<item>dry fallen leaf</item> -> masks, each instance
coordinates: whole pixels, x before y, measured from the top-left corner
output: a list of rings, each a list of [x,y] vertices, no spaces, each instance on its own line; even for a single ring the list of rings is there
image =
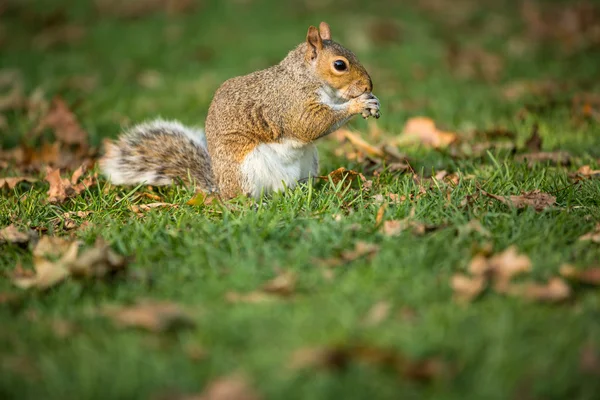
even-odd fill
[[[65,240],[60,238],[44,236],[38,243],[32,252],[35,274],[26,276],[22,274],[13,273],[13,283],[17,286],[24,289],[31,288],[46,289],[59,283],[71,276],[77,278],[102,278],[123,271],[126,265],[125,258],[113,252],[111,248],[100,237],[96,242],[95,246],[79,253],[79,243]]]
[[[594,243],[600,243],[600,223],[599,223],[595,226],[594,230],[583,235],[578,239],[581,241],[590,241]]]
[[[12,224],[0,229],[0,245],[5,243],[21,245],[24,245],[35,239],[37,236],[35,232],[36,231],[28,230],[25,231],[18,228],[13,224]]]
[[[366,345],[340,345],[342,346],[330,347],[302,348],[293,353],[289,365],[290,369],[327,369],[336,371],[345,369],[349,364],[360,363],[375,367],[388,369],[393,371],[401,377],[416,381],[430,381],[448,375],[448,366],[442,360],[434,358],[419,360],[409,360],[395,350]]]
[[[36,129],[37,133],[47,128],[52,129],[57,140],[70,145],[77,145],[81,147],[87,147],[88,139],[87,133],[82,129],[76,117],[69,108],[63,99],[59,97],[55,97],[52,101],[50,109],[47,114],[40,122]]]
[[[116,307],[109,307],[105,309],[104,313],[114,321],[118,326],[138,328],[157,333],[172,331],[183,328],[194,326],[195,324],[189,313],[176,303],[152,301],[149,300],[140,302],[134,305],[115,308]]]
[[[70,211],[62,214],[62,216],[55,218],[52,222],[57,226],[63,223],[63,230],[71,230],[83,226],[83,224],[80,225],[77,219],[84,219],[88,217],[93,211]]]
[[[61,203],[72,197],[78,195],[89,187],[95,183],[96,175],[89,175],[80,182],[77,183],[79,179],[85,171],[85,167],[81,165],[73,174],[71,180],[65,178],[61,178],[59,169],[47,168],[47,174],[45,179],[50,185],[48,192],[48,201],[51,203]]]
[[[45,258],[56,258],[61,256],[68,251],[72,244],[72,242],[64,238],[53,236],[42,236],[34,248],[32,252],[34,257]]]
[[[591,267],[579,270],[573,266],[569,265],[562,265],[560,268],[560,275],[567,279],[587,284],[594,285],[600,285],[600,267]]]
[[[505,205],[520,208],[532,207],[538,212],[552,206],[556,203],[556,197],[546,193],[536,190],[529,192],[525,192],[521,195],[511,195],[507,197],[492,194],[482,190],[480,190],[482,194],[499,201]]]
[[[167,203],[163,202],[154,202],[156,203],[143,204],[133,205],[129,208],[135,213],[139,215],[137,216],[142,216],[144,212],[150,211],[150,210],[158,208],[178,208],[178,205],[176,204]],[[190,204],[189,201],[188,204]]]
[[[600,170],[596,170],[592,169],[589,165],[585,165],[581,167],[574,173],[568,175],[575,180],[589,179],[594,178],[599,178],[600,176]]]
[[[120,272],[124,270],[127,264],[127,260],[122,256],[114,252],[106,242],[98,237],[94,246],[85,250],[68,266],[70,274],[74,277],[91,278],[100,278]]]
[[[382,233],[387,236],[397,236],[402,232],[408,229],[415,235],[420,236],[433,231],[440,228],[440,226],[430,225],[414,220],[410,218],[406,218],[402,220],[392,220],[384,221],[382,228]]]
[[[347,250],[343,251],[341,255],[343,260],[347,262],[353,261],[359,258],[366,257],[370,258],[374,256],[379,250],[379,246],[374,244],[362,241],[357,241],[353,250]]]
[[[293,271],[287,270],[289,271],[283,271],[274,278],[266,283],[262,286],[262,290],[267,293],[273,294],[285,297],[289,296],[293,294],[295,290],[297,279],[296,275]]]
[[[451,286],[454,292],[455,299],[460,302],[469,302],[474,300],[486,289],[486,279],[480,276],[472,277],[474,278],[461,274],[454,274],[451,279]]]
[[[354,180],[356,178],[360,177],[360,174],[358,172],[344,168],[345,167],[341,167],[331,172],[325,176],[319,176],[318,178],[322,179],[327,180],[331,179],[332,182],[337,185],[338,183],[343,182],[349,186]]]
[[[35,275],[30,277],[21,277],[17,276],[13,277],[13,283],[18,287],[23,289],[36,288],[42,290],[47,289],[61,282],[69,276],[69,264],[76,259],[79,246],[78,242],[73,242],[59,260],[55,261],[51,261],[45,258],[34,256]]]
[[[287,270],[289,271],[282,271],[274,278],[263,284],[260,291],[254,291],[246,293],[227,292],[225,296],[227,301],[231,303],[248,303],[253,304],[262,303],[266,303],[274,301],[278,298],[288,298],[294,294],[297,280],[297,276],[295,272]]]
[[[405,125],[403,131],[403,136],[417,139],[421,143],[426,146],[436,148],[445,147],[457,140],[457,135],[454,133],[441,131],[437,129],[433,120],[425,117],[415,117],[408,120]]]
[[[547,284],[532,283],[512,284],[507,291],[507,293],[514,296],[521,297],[531,300],[550,302],[560,302],[569,298],[571,294],[571,289],[561,278],[555,277],[549,280]]]
[[[363,152],[367,155],[373,157],[381,158],[385,158],[385,154],[383,150],[371,145],[363,139],[357,134],[349,130],[345,129],[338,130],[338,134],[349,141],[354,147]]]
[[[29,177],[8,177],[6,178],[0,178],[0,189],[14,189],[19,183],[23,182],[27,182],[32,183],[37,182],[37,179]]]
[[[564,151],[557,151],[553,152],[535,152],[520,154],[515,157],[515,160],[519,162],[527,161],[527,162],[530,167],[537,163],[544,162],[550,162],[557,165],[568,165],[571,160],[571,156],[568,152]]]

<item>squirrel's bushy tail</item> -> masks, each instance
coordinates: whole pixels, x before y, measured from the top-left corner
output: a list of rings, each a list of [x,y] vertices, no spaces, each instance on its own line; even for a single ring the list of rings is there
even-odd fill
[[[215,191],[216,187],[203,130],[186,127],[177,122],[157,119],[134,126],[121,135],[116,142],[110,142],[105,145],[105,154],[100,161],[101,171],[108,177],[112,183],[119,185],[136,185],[142,183],[159,186],[171,184],[180,180],[187,184],[194,184],[204,191],[210,192]]]

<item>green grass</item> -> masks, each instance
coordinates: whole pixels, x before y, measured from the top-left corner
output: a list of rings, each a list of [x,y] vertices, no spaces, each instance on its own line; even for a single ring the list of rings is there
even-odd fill
[[[194,12],[176,16],[152,15],[131,21],[98,15],[87,1],[16,1],[0,18],[11,39],[3,43],[0,67],[20,69],[28,93],[40,87],[48,98],[59,93],[70,103],[94,144],[117,135],[121,126],[159,115],[202,125],[213,92],[224,79],[273,64],[304,38],[307,27],[323,19],[330,23],[334,38],[354,50],[370,72],[382,104],[382,118],[377,122],[387,141],[396,138],[408,117],[425,114],[443,127],[461,134],[501,127],[513,131],[520,148],[537,122],[546,150],[568,150],[574,157],[574,164],[563,168],[544,164],[530,168],[505,151],[493,150],[478,158],[455,159],[445,152],[416,147],[404,148],[417,172],[427,174],[444,169],[468,176],[446,197],[447,186],[431,187],[423,197],[388,206],[385,219],[402,219],[414,212],[414,220],[446,226],[420,237],[407,232],[387,238],[376,229],[377,195],[419,193],[411,175],[383,173],[370,190],[342,191],[326,181],[257,203],[249,201],[228,207],[192,207],[184,204],[194,194],[181,186],[157,190],[166,201],[182,205],[177,209],[155,209],[139,219],[130,210],[131,204],[148,201],[130,194],[131,188],[109,187],[104,179],[63,205],[47,205],[44,182],[0,193],[0,225],[47,227],[50,235],[72,235],[90,245],[101,235],[119,253],[132,258],[129,268],[142,278],[92,282],[69,281],[44,293],[18,291],[6,276],[0,277],[0,293],[20,293],[19,302],[0,304],[0,398],[150,398],[166,393],[197,393],[217,377],[242,371],[265,398],[306,399],[355,398],[472,398],[593,399],[600,393],[599,377],[580,369],[580,355],[585,345],[600,353],[600,293],[598,288],[577,288],[572,300],[554,306],[488,293],[469,306],[453,302],[449,277],[465,270],[475,249],[490,243],[496,252],[513,245],[532,259],[532,276],[542,281],[556,275],[563,262],[585,267],[599,262],[600,246],[577,239],[600,222],[600,180],[586,180],[574,186],[567,175],[586,163],[597,169],[600,155],[600,123],[573,117],[570,100],[576,94],[599,92],[597,46],[566,54],[555,42],[527,41],[524,55],[510,53],[509,42],[525,37],[525,26],[514,3],[462,12],[458,26],[449,13],[427,11],[423,7],[372,2],[298,2],[294,7],[273,1],[206,2]],[[350,342],[396,350],[410,359],[441,358],[455,371],[430,383],[415,383],[379,366],[357,362],[340,371],[298,371],[289,368],[292,353],[301,347],[332,346]],[[106,305],[129,304],[143,298],[178,302],[191,310],[197,327],[168,334],[156,334],[118,328],[100,313]],[[446,64],[447,43],[482,47],[503,57],[503,66],[496,81],[457,77]],[[265,304],[230,304],[226,292],[251,292],[276,275],[277,268],[297,272],[298,282],[294,297]],[[481,197],[468,209],[459,204],[479,187],[491,193],[506,195],[537,189],[556,195],[558,205],[542,212],[515,210]],[[70,22],[86,26],[82,41],[42,50],[31,45],[43,19],[59,9]],[[333,279],[325,279],[319,260],[338,256],[361,240],[381,246],[373,258],[363,258],[333,270]],[[33,127],[24,112],[8,111],[0,142],[5,147],[15,146]],[[518,80],[553,81],[559,88],[548,96],[529,92],[510,101],[501,94],[507,85]],[[336,140],[328,137],[319,143],[323,174],[341,166],[363,171],[365,166],[335,154]],[[17,263],[32,267],[30,250],[6,244],[0,248],[0,270],[8,275]],[[51,221],[65,211],[92,210],[89,228],[68,232]],[[374,43],[366,32],[387,17],[402,27],[396,43]],[[362,323],[369,309],[380,300],[392,304],[389,317],[374,327]],[[65,83],[73,76],[97,75],[98,85],[90,92],[67,87]],[[163,77],[156,88],[141,87],[136,77],[151,69]],[[475,218],[492,234],[488,237],[458,229]],[[65,320],[75,328],[66,338],[56,334],[53,324]],[[189,356],[190,346],[205,349],[206,357],[198,361]],[[368,124],[357,120],[350,124],[368,139]],[[1,176],[18,175],[18,171],[7,169]],[[532,111],[521,117],[523,106]]]

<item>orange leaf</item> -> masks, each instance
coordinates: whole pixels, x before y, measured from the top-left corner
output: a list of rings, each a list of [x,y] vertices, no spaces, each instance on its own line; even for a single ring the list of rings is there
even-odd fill
[[[413,137],[426,146],[435,148],[446,147],[457,139],[457,135],[454,133],[441,131],[437,129],[433,120],[425,117],[415,117],[408,120],[405,125],[403,131],[405,136]]]

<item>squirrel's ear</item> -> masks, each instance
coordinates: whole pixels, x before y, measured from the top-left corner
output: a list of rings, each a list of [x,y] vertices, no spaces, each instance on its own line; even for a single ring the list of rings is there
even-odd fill
[[[329,25],[325,22],[321,22],[319,26],[319,30],[322,40],[331,40],[331,33]]]
[[[323,47],[322,41],[321,37],[317,28],[313,26],[310,26],[307,35],[306,40],[308,45],[307,48],[307,58],[311,60],[316,59],[317,53],[321,51]]]

